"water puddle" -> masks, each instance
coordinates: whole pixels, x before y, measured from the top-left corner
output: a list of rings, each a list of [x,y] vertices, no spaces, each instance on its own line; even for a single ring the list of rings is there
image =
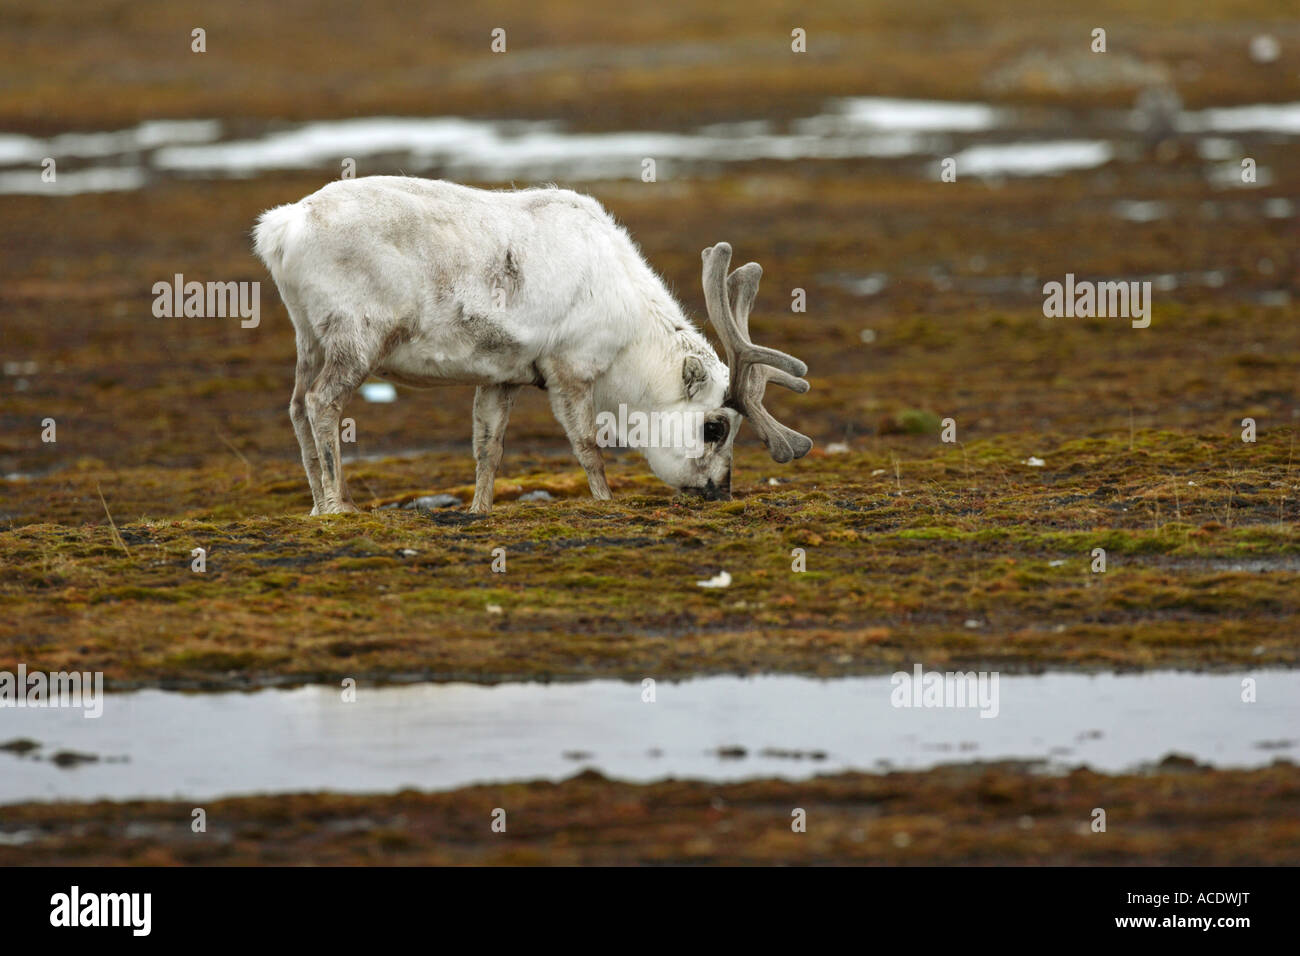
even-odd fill
[[[708,125],[686,132],[641,130],[589,133],[569,131],[557,122],[488,120],[453,117],[374,117],[267,126],[258,136],[226,140],[221,122],[213,120],[158,120],[120,131],[60,134],[46,139],[17,134],[0,134],[0,193],[58,194],[137,189],[163,177],[208,178],[254,176],[268,171],[337,167],[344,158],[369,159],[377,171],[435,175],[471,181],[582,181],[640,178],[643,158],[654,157],[661,177],[734,162],[910,157],[955,158],[961,174],[978,177],[1045,176],[1102,166],[1119,156],[1118,138],[1137,135],[1110,121],[1104,111],[1081,117],[1055,111],[1005,108],[984,104],[853,96],[830,101],[821,114],[778,124],[762,120]],[[1235,144],[1221,134],[1300,135],[1300,102],[1185,111],[1172,106],[1170,128],[1205,140],[1204,154],[1236,161]],[[48,157],[59,162],[55,181],[43,181],[40,164]],[[1081,138],[1061,139],[1063,129],[1084,133]]]
[[[143,188],[149,183],[151,178],[148,170],[137,165],[60,171],[53,182],[45,182],[40,178],[40,169],[15,171],[11,170],[0,171],[0,194],[32,194],[64,196],[103,192],[131,191]]]
[[[803,121],[802,125],[807,132],[836,134],[847,128],[916,132],[986,131],[1012,124],[1016,115],[1013,111],[995,108],[983,103],[955,102],[869,97],[854,97],[833,101],[828,115]]]
[[[243,693],[189,694],[151,690],[108,696],[100,719],[86,719],[79,710],[0,709],[0,774],[0,801],[159,797],[212,798],[224,795],[292,791],[388,792],[407,787],[438,791],[481,782],[565,778],[588,766],[616,778],[641,782],[677,777],[722,781],[768,776],[796,779],[845,770],[923,769],[943,763],[1008,759],[1041,761],[1045,771],[1084,764],[1106,773],[1135,769],[1175,753],[1218,767],[1254,767],[1294,755],[1300,746],[1300,670],[1241,674],[1162,672],[1138,675],[1000,676],[994,718],[982,717],[980,708],[895,708],[890,676],[819,680],[794,676],[714,677],[657,685],[654,703],[643,702],[641,684],[613,681],[554,684],[419,684],[358,690],[356,703],[344,703],[337,688],[317,686]],[[1243,677],[1256,680],[1257,703],[1241,702]]]
[[[1183,132],[1196,133],[1226,133],[1249,132],[1272,133],[1291,136],[1300,135],[1300,103],[1284,103],[1280,104],[1258,104],[1180,112],[1174,119],[1175,127]]]
[[[0,134],[0,194],[71,194],[138,189],[161,177],[251,176],[273,170],[312,169],[339,164],[344,157],[383,159],[382,169],[478,181],[583,181],[638,178],[643,158],[654,157],[664,175],[705,165],[769,159],[782,161],[855,158],[954,157],[962,174],[984,178],[1051,175],[1102,166],[1117,157],[1115,127],[1101,110],[1091,117],[1070,117],[1051,111],[1002,108],[984,104],[853,96],[831,101],[822,114],[779,125],[764,121],[713,124],[688,132],[646,131],[577,133],[555,122],[481,120],[453,117],[372,117],[269,127],[257,137],[223,140],[222,124],[215,120],[150,121],[122,131],[64,133],[45,139],[18,134]],[[1202,157],[1236,161],[1239,145],[1216,134],[1300,135],[1300,103],[1247,105],[1189,112],[1170,106],[1170,128],[1200,137]],[[1104,138],[1059,139],[1062,128],[1104,132]],[[61,164],[55,181],[46,182],[39,173],[47,156]]]
[[[0,165],[14,165],[21,162],[40,163],[45,157],[64,158],[100,158],[130,156],[165,147],[187,144],[210,143],[220,138],[222,127],[218,120],[163,120],[146,122],[129,129],[110,132],[68,132],[45,139],[15,134],[0,134]]]
[[[339,161],[341,157],[395,157],[403,169],[437,170],[449,178],[491,181],[564,179],[574,181],[639,178],[643,158],[653,157],[669,175],[674,164],[737,162],[767,159],[783,160],[905,156],[923,152],[928,142],[912,129],[880,129],[854,113],[837,112],[808,121],[796,121],[787,131],[777,131],[764,122],[714,125],[687,133],[644,131],[592,133],[568,132],[554,122],[485,121],[456,118],[372,118],[312,123],[253,139],[202,146],[172,146],[153,155],[154,166],[165,172],[206,175],[251,175],[264,170],[313,168]]]
[[[1046,176],[1074,170],[1094,168],[1109,162],[1114,156],[1114,147],[1105,141],[1071,140],[1042,141],[976,145],[956,153],[956,169],[967,175],[979,177],[1014,176]]]

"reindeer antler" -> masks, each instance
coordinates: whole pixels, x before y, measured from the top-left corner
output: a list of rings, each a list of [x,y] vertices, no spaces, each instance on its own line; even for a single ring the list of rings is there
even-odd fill
[[[708,315],[723,344],[730,372],[727,400],[750,421],[776,461],[783,463],[807,454],[813,444],[811,439],[777,422],[763,406],[766,384],[773,382],[799,393],[807,392],[811,386],[802,377],[807,371],[806,363],[781,351],[754,345],[749,338],[748,319],[763,270],[756,262],[750,262],[727,275],[732,253],[729,243],[722,242],[703,250],[703,282]]]

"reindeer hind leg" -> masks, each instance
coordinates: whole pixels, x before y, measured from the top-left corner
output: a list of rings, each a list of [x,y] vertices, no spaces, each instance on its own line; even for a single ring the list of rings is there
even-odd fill
[[[309,423],[319,459],[322,496],[318,514],[354,512],[358,510],[348,498],[342,468],[339,425],[342,411],[382,356],[380,347],[339,337],[322,343],[324,360],[319,372],[306,392],[305,403]],[[339,327],[347,324],[337,320],[332,325]]]
[[[299,444],[303,465],[313,497],[312,515],[320,514],[324,499],[320,462],[316,442],[307,413],[306,396],[309,388],[321,372],[325,357],[319,342],[305,322],[305,312],[290,300],[282,289],[281,294],[295,327],[297,347],[295,382],[288,412]]]

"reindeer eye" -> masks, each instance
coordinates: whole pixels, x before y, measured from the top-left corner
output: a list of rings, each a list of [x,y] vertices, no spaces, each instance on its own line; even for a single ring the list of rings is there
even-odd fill
[[[728,433],[728,422],[725,419],[705,422],[703,430],[703,437],[706,443],[716,443],[725,439]]]

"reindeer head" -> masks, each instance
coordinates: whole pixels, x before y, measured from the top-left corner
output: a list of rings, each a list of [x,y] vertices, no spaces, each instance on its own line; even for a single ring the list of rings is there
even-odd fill
[[[725,241],[703,250],[703,282],[708,316],[724,347],[729,374],[724,385],[713,380],[698,357],[688,355],[682,370],[689,400],[704,407],[699,443],[685,456],[680,454],[649,456],[652,469],[668,483],[684,491],[699,494],[710,500],[729,500],[734,439],[742,417],[748,418],[776,462],[784,463],[808,454],[813,440],[777,422],[763,406],[766,385],[771,381],[801,394],[809,390],[805,363],[786,353],[752,344],[747,324],[763,269],[753,261],[727,274],[733,250]]]

